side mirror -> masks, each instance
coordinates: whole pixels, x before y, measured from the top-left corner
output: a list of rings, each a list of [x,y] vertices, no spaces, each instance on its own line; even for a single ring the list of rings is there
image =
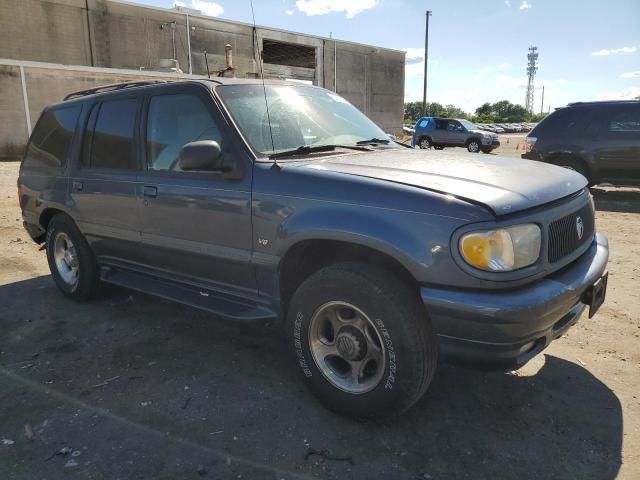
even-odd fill
[[[220,145],[216,141],[207,140],[205,141],[198,141],[189,143],[183,146],[179,154],[179,165],[182,171],[223,171],[222,153]]]

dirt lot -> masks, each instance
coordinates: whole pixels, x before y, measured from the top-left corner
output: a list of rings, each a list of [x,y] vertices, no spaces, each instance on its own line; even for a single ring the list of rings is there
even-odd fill
[[[518,373],[481,373],[445,366],[439,370],[428,394],[405,416],[384,422],[360,422],[338,417],[323,409],[303,386],[276,325],[252,327],[198,319],[180,306],[112,287],[99,301],[82,304],[70,303],[56,289],[48,273],[45,256],[22,229],[16,195],[17,163],[0,163],[0,479],[187,479],[208,478],[281,479],[297,478],[384,479],[499,478],[638,479],[640,470],[640,189],[597,189],[598,227],[610,237],[611,249],[609,300],[593,320],[583,317],[576,327]],[[71,453],[54,455],[67,446]]]

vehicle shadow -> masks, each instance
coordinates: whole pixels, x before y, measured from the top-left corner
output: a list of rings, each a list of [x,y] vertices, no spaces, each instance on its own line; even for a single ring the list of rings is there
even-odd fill
[[[101,470],[106,478],[196,478],[202,464],[216,478],[263,478],[255,470],[268,471],[264,478],[347,478],[353,479],[480,478],[615,478],[621,464],[623,417],[620,401],[609,387],[580,365],[550,355],[536,376],[478,372],[447,366],[440,368],[427,394],[414,408],[400,417],[379,421],[360,421],[338,416],[324,409],[306,389],[296,363],[285,347],[281,324],[239,325],[197,315],[183,306],[115,288],[107,288],[101,299],[86,303],[71,303],[56,290],[50,277],[45,276],[0,287],[0,351],[0,384],[4,386],[0,409],[4,414],[2,434],[19,441],[9,455],[10,465],[20,465],[15,478],[45,476],[54,465],[41,461],[65,445],[88,445],[92,468]],[[38,439],[23,446],[25,424],[31,425]]]
[[[601,211],[629,213],[640,213],[640,188],[620,187],[594,187],[590,189],[593,195],[596,206],[596,210]]]

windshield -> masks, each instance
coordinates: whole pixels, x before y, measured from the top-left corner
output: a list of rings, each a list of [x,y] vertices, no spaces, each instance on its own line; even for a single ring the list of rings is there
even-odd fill
[[[372,139],[382,139],[389,140],[387,135],[369,119],[346,100],[327,90],[305,86],[253,85],[222,85],[217,87],[216,91],[230,113],[244,137],[256,153],[266,155],[295,149],[301,146],[346,145],[355,145],[360,142]],[[269,107],[267,116],[266,102]]]
[[[461,119],[462,120],[457,120],[468,130],[477,130],[479,129],[477,125],[467,120]]]

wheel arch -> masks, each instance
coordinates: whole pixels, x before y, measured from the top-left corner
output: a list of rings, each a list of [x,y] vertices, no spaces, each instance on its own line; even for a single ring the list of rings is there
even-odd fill
[[[576,153],[568,152],[559,152],[551,154],[547,157],[546,162],[552,164],[557,165],[563,161],[567,160],[576,163],[582,167],[587,174],[587,178],[590,182],[593,174],[591,167],[587,161],[580,155]]]
[[[291,297],[299,285],[316,272],[323,268],[337,263],[350,261],[363,262],[376,265],[388,271],[400,281],[418,290],[418,282],[408,267],[406,260],[374,246],[365,244],[354,239],[339,239],[326,237],[324,238],[310,238],[298,241],[289,248],[281,259],[278,270],[279,290],[282,310],[285,314]]]

